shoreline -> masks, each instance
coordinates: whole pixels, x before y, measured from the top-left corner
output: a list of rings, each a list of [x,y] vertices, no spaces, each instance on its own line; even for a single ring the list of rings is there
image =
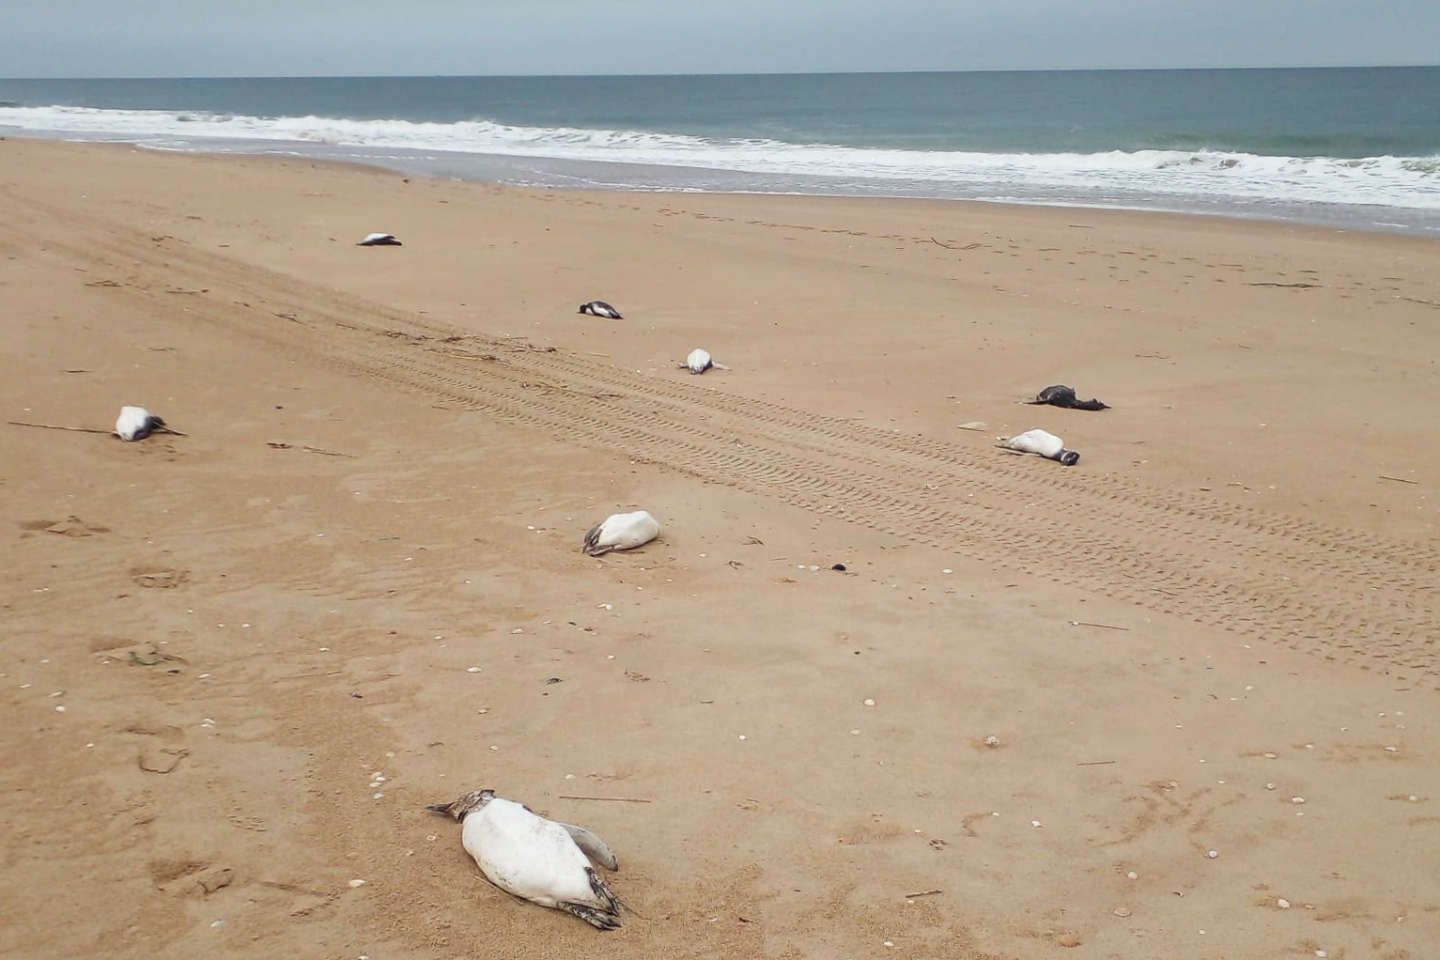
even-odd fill
[[[1165,955],[1170,958],[1421,955],[1440,939],[1440,885],[1428,858],[1440,789],[1440,427],[1415,402],[1440,392],[1440,280],[1430,239],[1169,215],[861,199],[522,190],[294,158],[178,155],[106,145],[0,140],[3,419],[104,429],[121,403],[143,403],[184,434],[131,443],[77,433],[0,426],[6,636],[0,639],[0,812],[9,826],[0,953],[177,960],[208,953],[422,960],[497,951],[519,959],[851,956],[928,960]],[[456,828],[424,807],[485,786],[603,836],[622,862],[610,884],[640,911],[612,934],[503,895],[480,879]],[[661,520],[660,539],[595,560],[579,552],[584,530],[608,514],[639,507]],[[993,438],[1041,426],[1083,454],[1074,467],[996,451]],[[1052,382],[1111,404],[1098,414],[1017,404]],[[697,345],[731,368],[694,377],[674,363]],[[575,313],[595,297],[621,308],[620,322]],[[356,247],[373,230],[396,233],[403,247]]]
[[[323,162],[352,163],[405,174],[526,189],[596,190],[635,193],[800,197],[961,202],[1067,210],[1111,210],[1130,213],[1223,218],[1245,222],[1288,224],[1348,231],[1440,239],[1440,213],[1426,209],[1312,202],[1304,206],[1272,200],[1211,199],[1180,194],[1123,198],[1108,203],[1079,198],[1068,201],[1046,198],[968,196],[903,192],[903,180],[872,179],[873,190],[826,189],[824,184],[867,179],[813,174],[765,174],[726,168],[570,159],[541,155],[471,152],[415,148],[324,145],[307,141],[216,139],[207,147],[204,140],[181,147],[144,143],[164,135],[117,135],[113,138],[77,139],[63,131],[24,130],[11,136],[38,141],[123,144],[136,149],[201,156],[286,156]],[[771,177],[777,184],[773,189],[739,186],[742,180]],[[1364,210],[1383,210],[1395,220],[1366,221]],[[1284,212],[1246,212],[1245,206],[1275,205]],[[799,189],[795,181],[812,183],[812,189]],[[671,182],[647,183],[644,172],[651,171],[650,179]],[[353,156],[366,150],[371,156]],[[519,173],[531,167],[528,177]]]

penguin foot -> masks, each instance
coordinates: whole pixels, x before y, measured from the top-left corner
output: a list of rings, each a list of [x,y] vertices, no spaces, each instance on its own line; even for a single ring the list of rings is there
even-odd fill
[[[592,906],[568,901],[563,901],[556,905],[561,909],[583,920],[595,928],[602,930],[612,930],[621,926],[618,916]]]

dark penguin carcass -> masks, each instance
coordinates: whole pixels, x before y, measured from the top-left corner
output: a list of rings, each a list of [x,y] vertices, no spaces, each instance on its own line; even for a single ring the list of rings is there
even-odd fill
[[[596,300],[582,304],[579,308],[578,313],[609,319],[623,319],[621,312],[605,301]]]
[[[1109,409],[1108,405],[1096,399],[1082,400],[1077,399],[1076,392],[1072,387],[1064,385],[1053,385],[1045,388],[1036,395],[1034,399],[1026,402],[1037,405],[1051,405],[1064,408],[1094,411]]]

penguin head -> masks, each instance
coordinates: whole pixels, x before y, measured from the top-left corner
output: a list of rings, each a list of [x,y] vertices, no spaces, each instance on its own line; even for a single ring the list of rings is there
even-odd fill
[[[459,821],[463,821],[464,817],[469,813],[482,808],[496,797],[494,789],[482,789],[465,794],[449,804],[433,804],[426,807],[431,811],[448,815]]]
[[[1062,450],[1056,459],[1063,465],[1068,466],[1073,466],[1079,461],[1079,453],[1071,450]]]
[[[588,312],[589,304],[582,304],[579,308],[577,312],[580,314],[585,314]]]

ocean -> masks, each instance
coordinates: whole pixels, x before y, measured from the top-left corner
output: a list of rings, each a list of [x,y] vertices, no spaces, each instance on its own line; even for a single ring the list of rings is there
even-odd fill
[[[1218,70],[994,72],[693,76],[0,80],[0,134],[125,141],[160,150],[286,154],[371,163],[412,173],[546,187],[918,197],[1192,212],[1440,235],[1440,67]]]

